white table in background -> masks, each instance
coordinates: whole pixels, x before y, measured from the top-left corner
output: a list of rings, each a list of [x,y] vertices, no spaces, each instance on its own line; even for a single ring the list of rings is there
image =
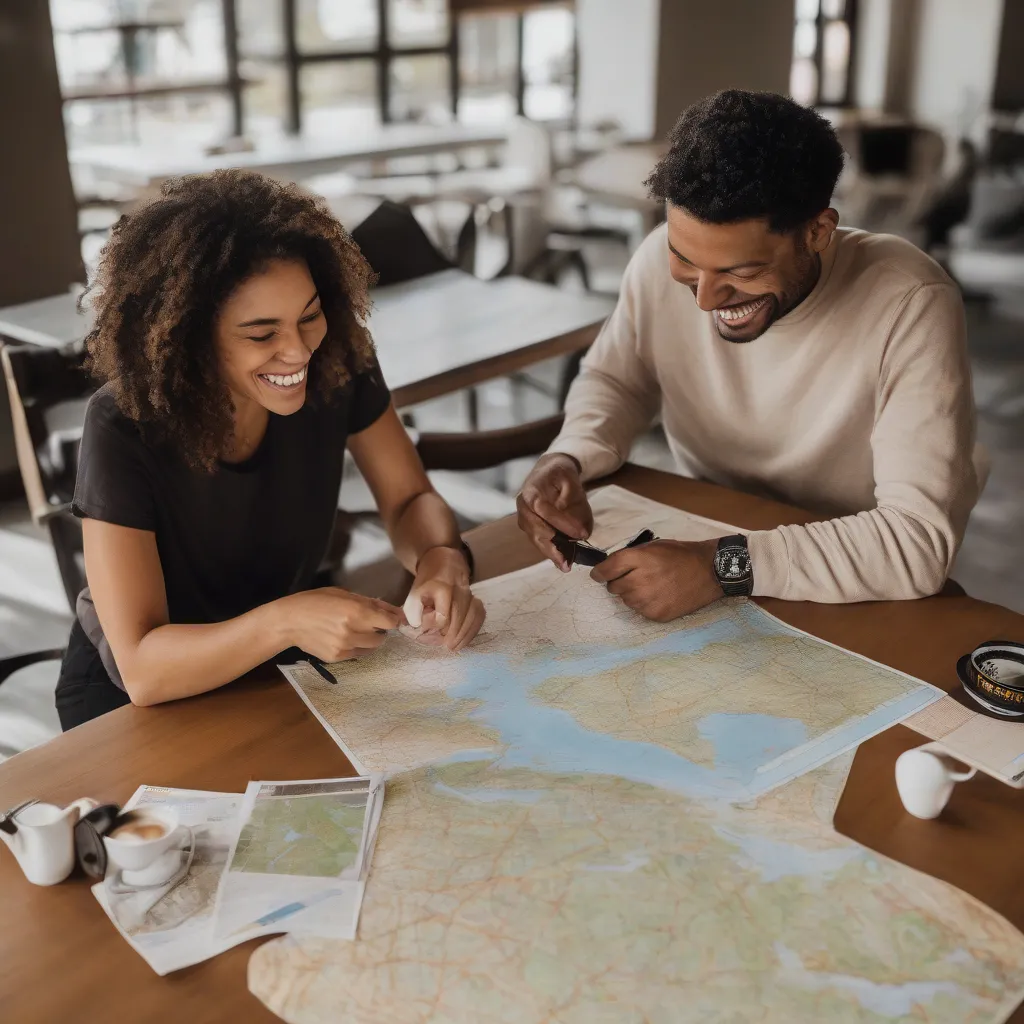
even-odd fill
[[[390,124],[354,131],[339,131],[336,135],[283,137],[262,142],[254,151],[208,155],[199,149],[129,145],[98,145],[75,148],[68,155],[73,168],[88,172],[96,178],[140,189],[156,187],[167,178],[228,168],[245,168],[288,180],[296,180],[345,168],[353,163],[499,146],[506,141],[506,128],[459,125]]]

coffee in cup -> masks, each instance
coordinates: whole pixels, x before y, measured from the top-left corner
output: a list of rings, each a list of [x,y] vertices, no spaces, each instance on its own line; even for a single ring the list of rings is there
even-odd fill
[[[125,841],[144,842],[159,839],[166,835],[169,830],[165,823],[142,817],[140,818],[131,818],[115,828],[109,834],[112,839]]]

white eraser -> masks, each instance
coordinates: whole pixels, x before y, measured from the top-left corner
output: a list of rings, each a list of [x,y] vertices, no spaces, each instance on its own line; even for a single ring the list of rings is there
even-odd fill
[[[422,619],[423,609],[420,600],[414,595],[410,593],[403,606],[403,612],[410,626],[419,629],[422,623]]]

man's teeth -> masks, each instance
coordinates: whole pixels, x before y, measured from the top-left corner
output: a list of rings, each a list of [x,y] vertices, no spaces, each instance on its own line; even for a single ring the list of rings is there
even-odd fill
[[[260,374],[264,379],[277,386],[292,386],[304,380],[308,369],[304,366],[301,370],[293,374],[285,376],[272,374]]]
[[[764,303],[765,299],[760,299],[753,302],[738,306],[727,307],[718,309],[717,312],[720,318],[727,321],[742,319],[754,312]]]

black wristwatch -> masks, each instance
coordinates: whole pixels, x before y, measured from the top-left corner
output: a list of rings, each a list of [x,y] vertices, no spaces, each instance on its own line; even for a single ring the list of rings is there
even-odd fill
[[[718,542],[714,563],[714,572],[726,596],[751,595],[753,587],[753,575],[746,536],[734,535],[721,538]]]

